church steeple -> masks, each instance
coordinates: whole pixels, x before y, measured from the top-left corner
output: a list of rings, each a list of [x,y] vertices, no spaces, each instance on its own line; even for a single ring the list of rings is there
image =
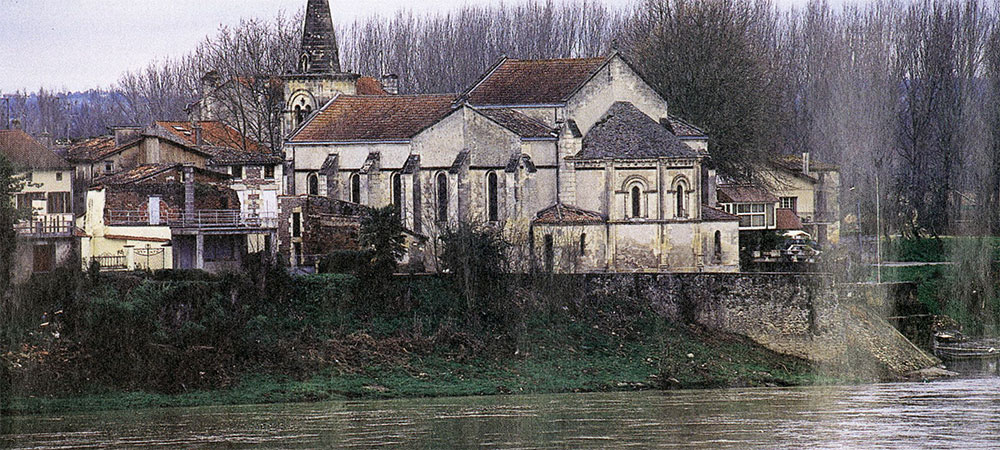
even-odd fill
[[[319,74],[340,72],[339,53],[328,0],[308,0],[305,16],[301,46],[301,51],[298,70],[302,73]]]

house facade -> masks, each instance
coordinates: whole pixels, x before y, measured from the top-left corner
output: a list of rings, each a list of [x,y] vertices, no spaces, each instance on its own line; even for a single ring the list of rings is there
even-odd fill
[[[11,200],[27,217],[14,226],[18,237],[14,275],[14,281],[22,281],[33,273],[44,273],[70,261],[77,253],[73,215],[73,166],[20,129],[0,130],[0,151],[13,165],[23,183],[21,189]]]
[[[96,263],[106,270],[202,269],[214,272],[238,268],[250,250],[246,242],[253,236],[264,235],[269,242],[276,242],[275,219],[242,213],[238,193],[229,187],[229,175],[187,164],[146,164],[96,180],[86,194],[86,213],[78,220],[85,234],[81,239],[82,258],[85,265]]]

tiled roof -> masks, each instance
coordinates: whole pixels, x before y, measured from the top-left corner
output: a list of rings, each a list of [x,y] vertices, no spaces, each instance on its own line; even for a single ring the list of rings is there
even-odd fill
[[[291,143],[302,142],[372,141],[383,140],[403,140],[408,139],[447,116],[453,109],[452,105],[458,96],[452,94],[429,95],[350,96],[341,95],[323,108],[291,139]]]
[[[537,104],[555,104],[563,102],[592,76],[609,58],[591,58],[543,59],[534,60],[505,59],[501,62],[467,93],[469,102],[474,105],[514,105]]]
[[[777,208],[775,211],[776,225],[776,229],[781,230],[801,230],[803,227],[801,220],[791,209],[781,208]]]
[[[197,139],[191,121],[158,121],[154,123],[161,129],[167,131],[172,138],[180,139],[186,146],[199,149],[209,155],[215,164],[230,164],[234,163],[253,164],[273,164],[281,162],[281,158],[274,155],[265,147],[252,139],[246,137],[234,128],[220,121],[200,121],[195,123],[202,128],[202,145],[198,145]]]
[[[749,185],[719,185],[717,190],[719,203],[774,203],[778,201],[778,198],[766,190],[757,186]]]
[[[144,164],[133,168],[98,178],[93,183],[94,186],[116,185],[128,184],[137,182],[160,173],[174,168],[179,165],[171,164]]]
[[[67,169],[72,167],[66,160],[44,146],[22,130],[17,129],[13,130],[0,130],[0,152],[16,167],[24,169]]]
[[[719,209],[706,205],[702,205],[702,221],[737,221],[739,220],[738,216],[731,214]]]
[[[556,131],[537,120],[526,115],[510,109],[503,108],[482,109],[477,111],[504,127],[524,138],[556,138]]]
[[[606,218],[601,213],[586,210],[561,203],[558,203],[538,212],[533,222],[543,224],[600,224],[605,222]]]
[[[699,156],[696,152],[685,144],[665,127],[642,112],[632,104],[627,102],[615,102],[602,117],[584,136],[581,150],[573,159],[626,158],[691,157]]]
[[[702,138],[707,136],[704,131],[684,120],[678,117],[670,115],[668,118],[668,124],[669,122],[671,132],[677,136],[683,138]]]
[[[75,142],[66,149],[66,158],[72,161],[94,161],[99,160],[110,154],[114,153],[117,148],[116,143],[115,136],[112,135],[102,136],[88,138]]]
[[[164,172],[175,170],[178,171],[184,166],[180,163],[173,164],[146,164],[96,179],[93,183],[93,186],[98,186],[121,185],[139,182]],[[210,170],[194,167],[194,171],[200,174],[223,180],[228,179],[229,175]]]
[[[369,76],[361,76],[356,82],[356,94],[359,95],[389,95],[384,89],[380,81],[373,77]]]

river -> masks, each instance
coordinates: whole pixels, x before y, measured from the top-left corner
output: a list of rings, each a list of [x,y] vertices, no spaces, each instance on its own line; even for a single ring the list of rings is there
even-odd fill
[[[413,399],[155,409],[13,417],[3,418],[5,434],[0,437],[0,447],[24,448],[205,446],[211,447],[454,448],[511,449],[583,448],[784,449],[1000,449],[1000,378],[975,378],[926,383],[894,383],[854,386],[699,390]]]

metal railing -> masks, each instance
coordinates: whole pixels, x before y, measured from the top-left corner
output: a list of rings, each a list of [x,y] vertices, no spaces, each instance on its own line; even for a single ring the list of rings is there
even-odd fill
[[[105,218],[107,225],[130,226],[142,226],[155,225],[186,228],[273,228],[277,226],[277,213],[262,213],[242,212],[238,210],[197,210],[190,214],[182,212],[171,212],[161,211],[158,217],[151,217],[147,210],[105,210]]]
[[[27,221],[22,221],[15,225],[15,230],[19,236],[28,237],[63,237],[72,235],[73,227],[73,221],[58,218],[43,218]]]

